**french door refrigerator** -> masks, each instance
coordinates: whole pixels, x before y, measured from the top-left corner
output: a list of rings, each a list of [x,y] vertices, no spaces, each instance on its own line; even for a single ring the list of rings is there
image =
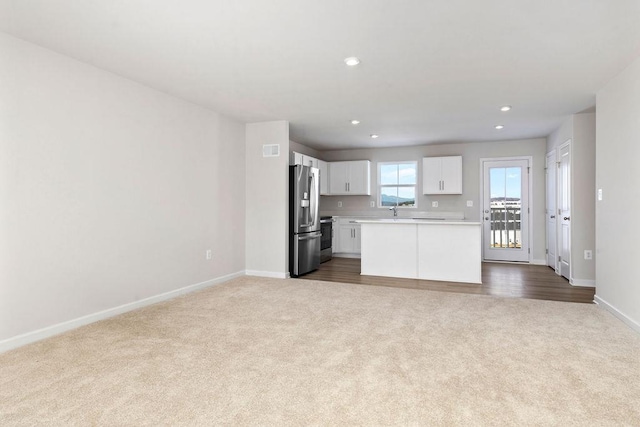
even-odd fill
[[[320,266],[321,230],[319,212],[319,169],[302,165],[290,166],[290,196],[289,200],[290,216],[290,254],[289,258],[290,264],[290,273],[293,278],[312,271]]]

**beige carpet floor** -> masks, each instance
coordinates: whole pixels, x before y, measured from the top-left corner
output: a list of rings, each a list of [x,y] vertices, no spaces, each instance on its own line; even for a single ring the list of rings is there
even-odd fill
[[[196,293],[103,321],[0,355],[0,425],[486,425],[640,425],[640,336],[597,306],[320,282],[245,277]]]

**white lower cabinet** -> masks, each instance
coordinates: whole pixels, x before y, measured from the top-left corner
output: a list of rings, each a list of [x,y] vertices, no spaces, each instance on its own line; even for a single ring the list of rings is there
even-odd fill
[[[481,283],[482,278],[481,271],[482,260],[481,249],[481,223],[460,221],[445,222],[437,221],[420,223],[369,221],[362,222],[363,232],[363,242],[361,274],[370,275],[471,283]]]
[[[361,252],[361,225],[355,222],[355,219],[351,218],[340,218],[337,222],[337,236],[334,249],[333,250],[334,253],[343,254],[359,255]]]

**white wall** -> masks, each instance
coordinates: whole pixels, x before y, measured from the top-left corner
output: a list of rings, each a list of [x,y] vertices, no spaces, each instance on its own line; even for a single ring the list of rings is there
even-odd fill
[[[596,189],[603,189],[603,201],[596,201],[596,241],[597,249],[596,266],[597,298],[640,332],[640,269],[638,268],[640,233],[637,214],[640,210],[640,170],[638,163],[640,156],[640,57],[626,69],[611,81],[597,94],[596,159]]]
[[[246,267],[248,274],[285,278],[288,271],[288,204],[289,124],[285,121],[271,121],[273,122],[252,123],[246,125],[246,169],[247,173],[246,190]],[[280,144],[280,153],[279,157],[263,157],[263,144]]]
[[[544,175],[546,139],[531,139],[526,140],[495,142],[486,142],[430,145],[411,147],[326,151],[320,153],[322,158],[328,161],[355,160],[372,160],[371,172],[372,196],[321,196],[321,210],[337,215],[352,212],[367,212],[373,214],[386,214],[386,208],[369,208],[369,201],[375,201],[377,207],[377,162],[415,160],[419,162],[419,172],[417,194],[417,211],[464,212],[466,219],[480,221],[480,158],[532,156],[533,160],[531,175],[533,179],[532,212],[532,222],[534,233],[532,245],[532,259],[541,262],[545,259],[545,173]],[[446,195],[428,196],[422,195],[421,158],[429,156],[444,156],[448,155],[463,155],[463,195]],[[438,208],[431,208],[431,201],[438,201]],[[466,207],[467,200],[473,201],[473,208]],[[343,203],[342,208],[338,208],[338,200]]]
[[[584,260],[584,250],[590,250],[595,252],[595,176],[596,116],[593,112],[588,114],[579,114],[574,116],[574,135],[572,143],[571,163],[572,187],[571,226],[572,272],[573,280],[576,284],[593,282],[595,286],[595,259],[589,260]]]
[[[244,125],[199,107],[74,60],[0,33],[0,232],[0,342],[16,336],[208,280],[243,271],[245,248],[244,223],[245,201]],[[213,261],[205,261],[205,249],[213,249]]]
[[[547,139],[547,153],[551,152],[570,139],[571,143],[571,244],[571,281],[578,284],[595,284],[596,253],[593,260],[584,260],[584,250],[595,250],[595,178],[596,134],[596,113],[584,113],[570,116]]]
[[[574,127],[573,129],[574,121],[574,115],[571,115],[563,122],[561,126],[549,135],[547,139],[547,153],[549,153],[568,140],[573,139]]]

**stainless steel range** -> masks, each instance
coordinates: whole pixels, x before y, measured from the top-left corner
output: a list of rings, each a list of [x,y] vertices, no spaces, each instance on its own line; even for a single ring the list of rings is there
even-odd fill
[[[321,225],[321,231],[322,235],[321,239],[321,243],[320,262],[323,263],[332,259],[332,247],[333,229],[333,225],[334,219],[330,216],[323,216],[320,221]]]

